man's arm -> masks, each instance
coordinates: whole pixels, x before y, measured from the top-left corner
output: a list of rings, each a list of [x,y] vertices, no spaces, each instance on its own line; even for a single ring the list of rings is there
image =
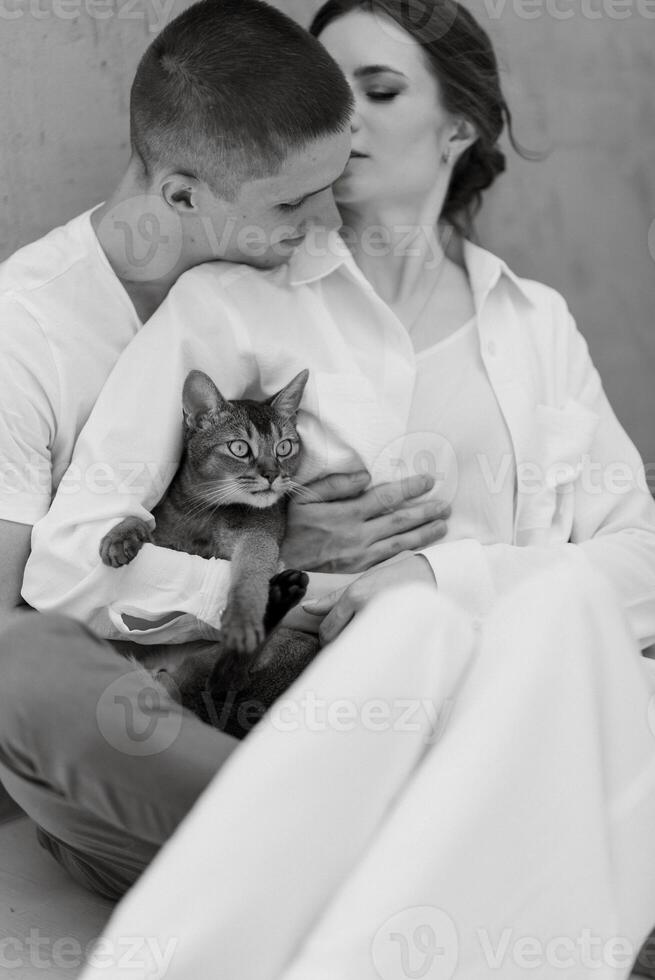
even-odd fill
[[[59,611],[87,622],[102,635],[146,643],[175,642],[215,637],[229,587],[229,563],[145,545],[132,563],[120,569],[106,568],[97,553],[102,537],[127,515],[141,518],[153,527],[152,510],[165,491],[179,463],[182,446],[181,390],[188,370],[200,367],[213,377],[229,398],[239,397],[259,384],[259,368],[238,311],[214,279],[208,266],[183,275],[165,301],[119,359],[77,443],[73,461],[61,484],[49,514],[34,529],[32,554],[26,568],[23,595],[30,604],[44,611]],[[151,630],[129,629],[124,616],[153,624]],[[352,528],[362,525],[366,515],[354,514]]]
[[[153,526],[152,510],[164,493],[178,465],[182,447],[182,388],[188,370],[201,365],[231,392],[242,392],[253,379],[246,374],[251,364],[235,356],[229,322],[220,330],[222,297],[213,295],[200,303],[192,286],[169,298],[124,352],[109,378],[78,441],[72,463],[61,482],[49,513],[34,528],[32,553],[26,568],[22,596],[37,609],[64,613],[90,624],[100,635],[145,643],[178,642],[215,636],[229,586],[229,563],[147,545],[129,565],[117,570],[102,564],[98,547],[103,536],[127,515],[139,517]],[[129,629],[123,615],[151,623],[151,630]],[[189,339],[184,324],[208,324],[206,344],[198,328]]]

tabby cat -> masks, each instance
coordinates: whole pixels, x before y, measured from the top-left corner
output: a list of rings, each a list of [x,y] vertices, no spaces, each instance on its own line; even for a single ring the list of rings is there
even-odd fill
[[[240,737],[245,734],[318,652],[317,638],[296,631],[279,630],[264,644],[265,637],[304,595],[309,581],[303,571],[278,571],[280,546],[285,533],[288,495],[301,489],[294,478],[300,465],[301,445],[295,419],[310,372],[302,371],[278,393],[263,401],[225,399],[209,376],[195,369],[188,374],[183,388],[184,446],[180,465],[166,493],[153,512],[156,524],[153,532],[141,518],[127,517],[111,530],[100,543],[102,562],[115,568],[130,562],[146,542],[200,556],[231,560],[231,585],[221,623],[221,641],[207,653],[190,655],[171,676],[161,671],[158,677],[170,692],[205,720]]]

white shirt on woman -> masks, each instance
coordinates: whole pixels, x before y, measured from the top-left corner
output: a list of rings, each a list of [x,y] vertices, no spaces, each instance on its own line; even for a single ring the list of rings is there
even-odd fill
[[[101,565],[97,548],[103,535],[129,513],[148,519],[178,465],[182,444],[181,392],[186,372],[197,367],[211,375],[227,398],[260,397],[277,391],[305,366],[311,371],[298,422],[304,448],[301,478],[308,480],[332,472],[369,468],[375,484],[421,467],[434,453],[434,443],[415,439],[410,431],[419,364],[406,330],[361,273],[338,234],[309,238],[286,265],[268,272],[221,262],[200,266],[182,276],[162,306],[125,351],[109,379],[78,442],[73,461],[47,517],[36,526],[23,588],[24,599],[41,610],[57,610],[89,623],[104,635],[128,637],[148,644],[216,635],[229,586],[229,563],[146,545],[130,565],[118,570]],[[640,456],[613,413],[587,350],[562,297],[547,286],[517,278],[500,259],[467,242],[463,255],[474,299],[479,355],[510,437],[516,497],[509,540],[492,542],[469,537],[445,540],[425,550],[440,590],[477,618],[487,614],[500,594],[571,547],[580,547],[614,586],[635,635],[644,647],[655,640],[655,503],[649,494]],[[137,631],[128,629],[123,614],[156,622],[174,612],[180,613],[165,625]],[[441,497],[439,480],[431,493]]]

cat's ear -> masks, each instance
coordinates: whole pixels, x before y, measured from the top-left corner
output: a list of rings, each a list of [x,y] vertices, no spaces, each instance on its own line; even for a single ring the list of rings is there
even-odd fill
[[[301,372],[279,392],[267,400],[269,405],[285,418],[292,418],[297,413],[309,376],[309,371],[306,369]]]
[[[212,425],[217,415],[227,407],[227,403],[210,377],[200,370],[193,370],[187,375],[183,390],[183,407],[185,423],[188,428],[192,430],[204,429]]]

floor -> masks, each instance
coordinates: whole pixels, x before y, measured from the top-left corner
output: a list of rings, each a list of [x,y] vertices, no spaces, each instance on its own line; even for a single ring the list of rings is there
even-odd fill
[[[5,822],[0,824],[0,970],[3,980],[72,980],[80,974],[84,961],[84,950],[102,931],[113,909],[112,904],[93,895],[70,880],[51,857],[38,846],[32,822],[14,810],[8,808],[4,813]],[[633,974],[632,980],[637,980],[641,975]],[[0,821],[4,810],[0,805]]]
[[[93,895],[70,880],[57,864],[36,842],[34,826],[28,819],[15,814],[0,826],[0,973],[4,980],[72,980],[78,976],[84,964],[84,950],[92,940],[100,935],[113,909],[112,904]]]

